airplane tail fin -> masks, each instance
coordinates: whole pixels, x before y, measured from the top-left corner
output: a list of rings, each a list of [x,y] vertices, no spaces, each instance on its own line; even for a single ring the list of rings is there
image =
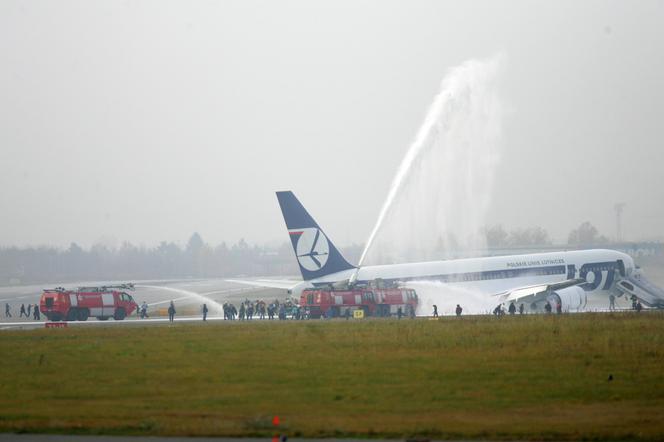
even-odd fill
[[[302,275],[305,281],[341,271],[356,268],[346,261],[337,249],[291,191],[276,192],[276,193],[289,234],[292,245],[295,252]]]

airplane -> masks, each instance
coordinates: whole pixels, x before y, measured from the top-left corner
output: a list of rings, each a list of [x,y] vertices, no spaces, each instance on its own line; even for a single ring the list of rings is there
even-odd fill
[[[664,291],[647,280],[629,255],[615,250],[601,249],[580,250],[505,256],[498,256],[358,267],[347,261],[291,191],[281,191],[276,194],[303,279],[299,281],[281,280],[228,280],[237,283],[284,289],[297,296],[305,289],[317,287],[343,288],[368,285],[377,280],[387,284],[407,286],[428,281],[487,295],[498,304],[511,303],[524,303],[531,311],[543,311],[547,301],[552,305],[559,303],[564,311],[583,311],[586,307],[589,294],[598,295],[636,298],[649,307],[664,308]]]

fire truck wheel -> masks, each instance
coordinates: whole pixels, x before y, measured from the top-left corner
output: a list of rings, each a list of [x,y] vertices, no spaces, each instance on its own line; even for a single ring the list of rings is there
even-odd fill
[[[58,313],[52,313],[49,319],[54,322],[57,322],[61,320],[62,319],[62,315]]]
[[[84,308],[83,308],[79,310],[78,315],[78,320],[81,321],[85,321],[87,320],[89,316],[89,312],[88,309]]]
[[[101,321],[104,321],[109,319],[109,317],[103,316],[98,316],[97,319]]]
[[[122,308],[118,308],[115,313],[114,318],[116,320],[122,320],[126,317],[126,313],[124,309]]]
[[[78,319],[78,309],[74,308],[70,308],[67,314],[66,319],[68,321],[74,321]]]

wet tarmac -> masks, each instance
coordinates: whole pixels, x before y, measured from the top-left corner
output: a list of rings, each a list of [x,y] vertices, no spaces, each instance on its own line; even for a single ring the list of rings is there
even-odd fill
[[[260,288],[234,283],[219,279],[207,279],[205,280],[168,280],[128,281],[135,283],[135,290],[128,292],[139,305],[145,301],[148,305],[149,319],[139,319],[135,313],[120,321],[109,320],[101,321],[91,317],[86,322],[74,321],[67,322],[68,326],[84,326],[128,324],[160,324],[168,322],[166,310],[170,301],[174,302],[178,313],[175,318],[177,322],[187,322],[202,321],[202,304],[206,303],[209,309],[208,320],[213,321],[224,318],[219,305],[228,302],[238,304],[246,299],[253,301],[260,299],[270,302],[277,298],[283,300],[287,295],[285,290]],[[110,285],[114,282],[95,282],[63,283],[21,286],[0,287],[0,330],[7,329],[44,327],[45,318],[42,314],[40,321],[33,320],[32,315],[20,317],[20,308],[22,304],[38,304],[43,290],[59,286],[69,288]],[[5,304],[10,305],[11,317],[5,315]]]

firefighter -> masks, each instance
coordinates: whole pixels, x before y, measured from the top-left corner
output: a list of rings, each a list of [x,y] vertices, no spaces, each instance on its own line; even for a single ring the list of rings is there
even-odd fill
[[[615,306],[615,295],[611,294],[610,293],[609,300],[610,304],[609,306],[609,310],[611,311],[615,311],[616,307]]]
[[[245,319],[245,304],[243,303],[240,304],[239,313],[239,320],[242,321]]]
[[[400,320],[403,314],[402,308],[403,307],[399,306],[397,312],[398,319]]]
[[[557,314],[562,314],[562,306],[561,302],[557,302],[559,303],[556,303],[556,310]]]
[[[148,307],[147,303],[144,300],[141,306],[141,318],[144,319],[148,317],[147,311]]]
[[[437,305],[433,305],[433,317],[435,318],[439,317],[438,312]]]
[[[346,320],[349,320],[350,316],[350,308],[346,308],[345,311],[345,315],[344,315]]]
[[[525,308],[523,303],[521,303],[519,307],[519,314],[522,315],[524,314],[524,308]]]
[[[33,311],[33,316],[34,320],[40,320],[40,312],[39,305],[35,303]]]
[[[509,311],[510,315],[514,315],[516,312],[516,307],[513,301],[510,304],[508,311]]]
[[[10,306],[7,302],[5,308],[5,317],[12,317],[10,310]]]
[[[28,304],[27,312],[26,317],[30,318],[29,317],[31,316],[31,312],[32,304]]]
[[[173,301],[171,301],[168,309],[169,319],[170,323],[174,321],[174,316],[176,312]]]
[[[637,300],[635,308],[636,312],[639,313],[642,309],[642,305],[639,300]]]
[[[20,316],[18,317],[23,317],[25,314],[26,318],[27,316],[25,308],[25,305],[23,304],[21,304],[20,311]]]
[[[552,311],[552,307],[548,300],[545,305],[545,310],[547,314],[550,314]]]
[[[457,317],[461,315],[463,309],[462,308],[458,303],[455,310],[455,312]]]
[[[205,303],[203,305],[203,321],[206,321],[207,313],[208,313],[208,309]]]

